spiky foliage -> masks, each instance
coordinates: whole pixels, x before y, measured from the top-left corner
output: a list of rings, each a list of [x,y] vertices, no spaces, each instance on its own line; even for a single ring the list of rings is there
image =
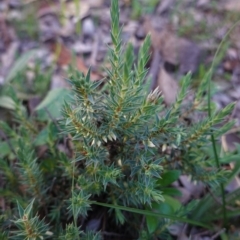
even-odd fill
[[[88,199],[107,194],[106,201],[110,203],[141,208],[154,202],[163,202],[161,187],[156,182],[161,176],[162,172],[171,169],[177,169],[190,176],[195,180],[200,180],[208,185],[212,186],[224,180],[226,172],[216,168],[214,158],[210,158],[204,154],[204,149],[211,146],[210,135],[213,130],[216,136],[229,128],[231,124],[225,125],[217,129],[216,124],[222,124],[224,119],[232,110],[233,104],[209,117],[204,112],[204,106],[202,97],[204,82],[197,93],[195,98],[190,102],[183,102],[187,95],[191,77],[189,73],[182,81],[182,87],[175,104],[168,109],[163,111],[162,99],[157,89],[149,94],[144,91],[143,84],[147,72],[145,68],[147,62],[150,43],[150,36],[146,38],[139,52],[137,64],[134,66],[133,48],[130,44],[124,47],[121,42],[119,24],[118,1],[112,1],[111,15],[112,19],[112,29],[111,34],[113,46],[110,50],[110,56],[111,68],[107,70],[109,78],[105,92],[100,92],[98,88],[101,82],[90,82],[90,72],[87,76],[77,73],[73,73],[70,79],[74,94],[74,99],[71,104],[66,103],[63,112],[66,120],[65,129],[67,133],[71,135],[75,143],[77,156],[73,163],[75,174],[79,175],[77,180],[78,190],[74,188],[73,202],[79,202],[77,214],[86,214],[88,206]],[[120,211],[116,211],[116,217],[119,222],[124,223],[124,217]],[[193,118],[190,124],[185,120],[189,115],[198,116],[197,122]]]
[[[33,216],[33,211],[32,213],[33,207],[33,200],[26,208],[27,209],[23,209],[21,205],[18,202],[18,206],[19,216],[20,218],[14,221],[15,225],[17,226],[19,230],[14,232],[14,235],[13,239],[34,239],[36,240],[47,239],[52,236],[52,233],[48,231],[48,227],[44,222],[44,220],[40,220],[38,216]]]
[[[121,41],[121,30],[119,26],[119,9],[117,0],[112,0],[111,14],[112,22],[111,30],[112,44],[109,56],[111,67],[106,70],[108,77],[103,90],[101,88],[102,82],[91,82],[89,73],[85,76],[78,72],[72,72],[69,81],[72,86],[73,102],[66,102],[63,108],[63,118],[61,122],[53,121],[46,123],[40,123],[33,117],[28,117],[24,106],[15,98],[15,119],[17,123],[10,126],[4,122],[0,122],[8,147],[12,150],[11,154],[5,155],[0,160],[4,188],[0,192],[6,203],[6,210],[1,212],[2,237],[8,236],[17,239],[40,239],[44,238],[69,239],[101,239],[102,234],[90,231],[86,226],[81,226],[91,213],[90,208],[100,212],[112,227],[122,229],[121,225],[127,222],[125,232],[135,239],[142,235],[152,239],[166,233],[166,228],[175,221],[186,221],[193,223],[188,218],[189,208],[176,209],[176,203],[169,195],[165,187],[177,179],[171,177],[178,172],[191,176],[193,180],[202,182],[211,187],[215,187],[227,177],[227,172],[215,165],[214,155],[210,151],[212,134],[217,138],[231,127],[232,122],[225,124],[224,120],[233,108],[232,104],[217,112],[212,109],[212,114],[208,117],[204,95],[209,78],[204,79],[197,92],[187,102],[191,78],[190,73],[183,79],[181,89],[175,103],[166,109],[158,88],[149,94],[144,86],[147,72],[146,67],[149,56],[150,36],[147,36],[139,52],[137,62],[134,57],[132,44],[123,45]],[[148,209],[163,209],[163,199],[167,199],[166,204],[174,206],[171,217],[163,211],[160,219]],[[154,217],[158,223],[153,225],[159,230],[149,226],[150,220],[145,224],[137,213]],[[65,146],[61,152],[57,147],[60,142]],[[103,207],[112,207],[107,213]],[[98,204],[101,208],[94,208],[93,204]],[[11,221],[13,215],[19,218]],[[73,143],[69,148],[67,141]],[[98,225],[94,230],[102,228]],[[31,200],[35,198],[35,205]],[[27,207],[27,202],[32,202]],[[100,216],[97,220],[102,221]]]

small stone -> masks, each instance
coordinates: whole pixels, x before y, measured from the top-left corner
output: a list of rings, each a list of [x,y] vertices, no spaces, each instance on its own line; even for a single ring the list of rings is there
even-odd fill
[[[140,26],[135,32],[135,37],[139,39],[140,40],[144,39],[146,35],[145,30],[144,31],[143,27]]]
[[[92,19],[90,18],[85,18],[82,23],[82,32],[85,36],[92,37],[93,37],[93,36],[95,32],[95,27]]]

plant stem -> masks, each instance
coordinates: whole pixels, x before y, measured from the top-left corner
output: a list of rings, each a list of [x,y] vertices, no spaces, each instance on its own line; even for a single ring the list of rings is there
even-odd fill
[[[214,56],[214,58],[211,66],[209,71],[208,72],[206,77],[208,77],[208,113],[209,119],[211,116],[211,105],[210,107],[211,99],[211,79],[213,74],[213,70],[215,66],[216,60],[220,50],[223,44],[226,40],[229,35],[232,31],[237,25],[239,22],[240,24],[240,20],[234,24],[226,34],[220,43]],[[223,205],[222,204],[223,210],[223,215],[224,225],[227,229],[227,223],[226,204],[226,200],[224,190],[224,185],[222,182],[220,185],[222,201]],[[213,148],[216,165],[218,168],[219,170],[221,166],[220,164],[219,159],[217,152],[215,138],[211,130],[211,140]]]

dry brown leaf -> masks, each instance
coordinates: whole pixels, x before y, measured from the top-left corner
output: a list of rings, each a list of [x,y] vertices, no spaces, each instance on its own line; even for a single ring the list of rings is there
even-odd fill
[[[32,96],[28,101],[27,103],[28,107],[28,109],[31,115],[34,114],[35,109],[40,103],[42,99],[40,98],[42,97],[36,96]]]
[[[178,199],[181,203],[186,204],[191,198],[191,193],[186,188],[182,187],[176,187],[176,189],[180,191],[182,194],[181,196],[176,197],[176,199]]]
[[[238,135],[234,132],[222,136],[221,138],[222,148],[224,151],[225,152],[231,152],[235,150],[236,148],[236,144],[238,144],[240,143],[240,139]],[[236,175],[232,180],[225,188],[225,190],[229,192],[233,192],[234,191],[240,187],[240,179],[238,175]],[[235,168],[235,164],[234,161],[229,163],[230,168],[233,169]],[[238,160],[237,158],[236,161]]]
[[[0,48],[2,47],[5,51],[6,49],[13,40],[15,40],[16,37],[13,29],[9,26],[8,25],[6,22],[6,21],[5,17],[0,15],[0,42],[2,46],[0,46]],[[2,50],[1,48],[0,50]]]
[[[81,2],[81,6],[83,2],[84,3],[86,4],[86,3],[91,7],[95,8],[99,8],[99,7],[103,6],[104,2],[104,0],[82,0]]]
[[[239,68],[239,60],[237,59],[227,59],[227,60],[223,62],[223,67],[225,71],[233,72],[238,66]]]
[[[200,182],[197,182],[195,183],[190,180],[188,176],[184,175],[180,176],[179,180],[180,180],[184,188],[188,190],[190,192],[191,196],[192,196],[197,199],[197,198],[201,197],[200,196],[203,192],[205,188],[204,184]]]
[[[55,2],[51,1],[50,3],[45,1],[43,3],[42,2],[38,11],[38,17],[40,18],[48,14],[56,14],[56,15],[60,14],[66,18],[75,17],[76,17],[79,19],[81,19],[85,17],[89,14],[89,4],[86,2],[81,2],[80,6],[79,4],[79,9],[78,6],[73,1],[67,2],[63,2],[62,5],[63,3],[62,7],[59,3],[60,2]],[[60,9],[63,8],[62,10]]]
[[[143,23],[143,28],[145,32],[145,33],[149,33],[151,36],[151,41],[153,42],[151,42],[154,48],[157,49],[158,49],[161,44],[161,39],[158,35],[159,33],[154,29],[152,25],[151,20],[149,17],[146,17],[144,22]]]
[[[46,15],[51,14],[56,14],[58,9],[59,9],[59,5],[55,4],[51,1],[51,2],[42,1],[42,3],[41,1],[38,9],[37,16],[39,18],[40,18]]]
[[[158,81],[158,85],[159,89],[162,93],[164,97],[164,100],[167,105],[169,105],[175,102],[177,96],[178,90],[178,85],[176,81],[167,73],[163,67],[161,67],[159,72]]]
[[[240,1],[238,0],[229,0],[224,3],[224,7],[222,7],[226,10],[231,11],[240,11]]]
[[[68,77],[67,76],[66,72],[62,70],[63,71],[58,71],[53,74],[51,80],[51,84],[50,89],[63,88],[67,88],[69,87],[69,83],[64,80]]]
[[[80,5],[79,3],[79,8],[76,4],[75,1],[70,1],[65,4],[65,8],[66,8],[64,12],[64,16],[68,18],[73,17],[75,17],[79,19],[83,19],[84,17],[88,16],[90,7],[88,2],[84,1],[81,1]]]
[[[161,14],[170,9],[174,5],[176,0],[164,0],[162,1],[161,1],[157,9],[157,13],[160,14]]]
[[[165,62],[168,62],[172,64],[180,67],[180,73],[184,74],[190,71],[195,72],[199,64],[200,59],[201,55],[201,51],[199,47],[194,43],[186,39],[177,37],[170,29],[165,28],[159,32],[155,30],[149,18],[146,18],[145,23],[144,21],[143,27],[146,33],[150,33],[151,35],[152,44],[154,48],[159,50]]]
[[[52,51],[55,55],[57,59],[56,60],[56,61],[58,65],[64,67],[62,66],[74,65],[78,70],[82,72],[86,75],[88,71],[88,69],[85,65],[83,61],[80,57],[76,56],[74,57],[71,51],[67,47],[62,44],[58,43],[52,43],[50,46]],[[101,79],[101,75],[97,74],[92,72],[90,78],[94,81]]]
[[[226,134],[221,137],[222,149],[223,147],[224,152],[231,152],[235,150],[236,150],[236,144],[240,144],[240,138],[237,134],[236,132],[233,132]]]

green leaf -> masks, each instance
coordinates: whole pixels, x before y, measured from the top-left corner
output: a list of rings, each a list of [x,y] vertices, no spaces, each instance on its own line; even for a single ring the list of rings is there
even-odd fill
[[[61,109],[64,102],[65,101],[70,101],[71,97],[70,96],[70,91],[67,89],[60,88],[58,89],[54,89],[48,92],[47,96],[44,99],[36,108],[35,110],[36,110],[38,114],[39,120],[47,120],[53,118],[55,119],[61,117]]]
[[[148,231],[150,234],[151,234],[155,232],[157,228],[159,223],[158,218],[157,218],[153,216],[146,216],[146,220]]]
[[[11,110],[15,110],[16,106],[16,105],[12,98],[11,98],[7,96],[0,96],[0,107],[5,108]]]
[[[29,205],[28,205],[24,211],[24,213],[28,216],[30,216],[31,213],[33,208],[33,204],[35,200],[34,198]]]
[[[153,211],[139,209],[122,206],[110,204],[97,202],[95,201],[89,201],[88,200],[89,204],[93,204],[106,207],[117,209],[134,213],[141,214],[146,216],[150,216],[159,217],[170,219],[175,221],[188,223],[196,226],[200,226],[209,229],[211,229],[211,226],[205,224],[200,222],[194,221],[186,218],[175,216],[177,215],[166,214],[151,212]]]
[[[8,155],[9,153],[10,155],[11,150],[8,144],[6,143],[8,142],[0,142],[0,149],[1,149],[0,153],[0,157],[4,157]]]
[[[158,185],[163,186],[167,186],[174,182],[174,181],[178,180],[179,176],[180,176],[181,172],[177,170],[170,170],[166,172],[164,172],[161,176],[161,180],[160,178],[157,182]]]
[[[30,59],[37,54],[37,50],[30,50],[21,56],[15,63],[9,72],[7,76],[5,81],[7,82],[12,80],[19,72],[23,71]]]
[[[41,172],[46,173],[50,173],[54,171],[55,171],[58,166],[55,164],[57,164],[56,161],[51,158],[45,158],[44,161],[41,161],[40,166],[40,168]]]
[[[23,208],[17,200],[17,205],[20,218],[22,218],[24,214],[24,209]]]
[[[168,205],[171,208],[172,212],[173,213],[179,210],[181,207],[182,206],[180,202],[176,199],[169,196],[163,195],[163,196],[165,200],[166,201],[157,205],[162,205],[162,209],[163,209],[162,213],[166,212],[167,213],[164,207],[165,207],[164,204]]]
[[[16,149],[18,145],[17,144],[17,139],[8,139],[8,142],[4,141],[5,142],[0,142],[0,157],[2,158],[12,153],[12,149],[10,148],[9,143],[10,143],[14,150],[15,149]]]
[[[166,188],[168,187],[164,188],[166,187],[162,188],[161,189],[161,190],[164,195],[177,196],[182,196],[182,192],[175,188],[170,188],[172,187]]]
[[[51,122],[52,129],[51,127],[52,131],[50,132],[49,126],[48,126],[43,129],[42,130],[37,136],[34,142],[35,147],[36,146],[40,146],[45,144],[48,143],[49,138],[49,134],[51,134],[54,141],[55,139],[56,141],[58,134],[58,130],[56,126],[52,123]]]
[[[151,211],[157,212],[163,214],[173,214],[178,211],[181,207],[181,203],[177,200],[169,196],[164,196],[165,202],[159,203],[154,203],[153,202]],[[159,217],[147,216],[146,215],[146,220],[149,233],[153,233],[157,229],[159,222]]]

